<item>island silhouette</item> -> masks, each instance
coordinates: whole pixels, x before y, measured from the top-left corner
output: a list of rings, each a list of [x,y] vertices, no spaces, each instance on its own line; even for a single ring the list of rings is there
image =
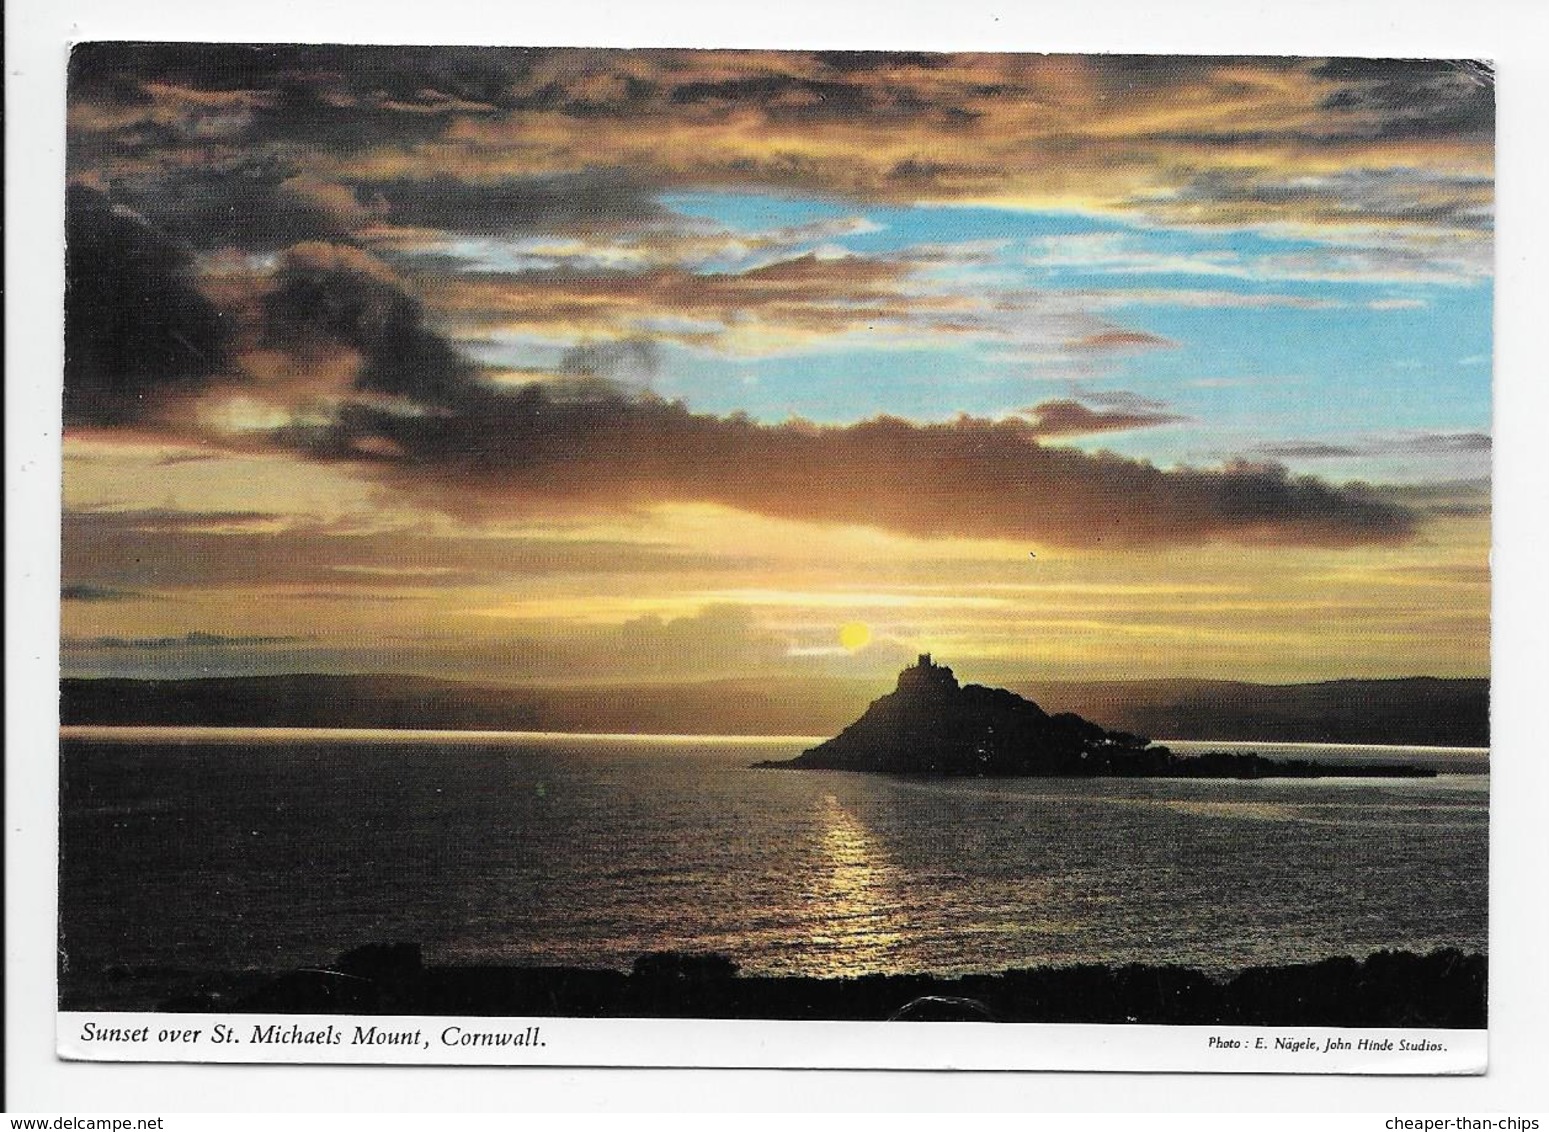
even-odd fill
[[[1272,760],[1253,753],[1212,752],[1184,758],[1140,735],[1106,729],[1072,712],[1050,714],[1032,701],[1004,689],[959,683],[951,668],[935,662],[930,653],[922,653],[915,665],[900,672],[895,690],[871,703],[862,716],[834,737],[791,760],[759,762],[755,767],[945,776],[1296,778],[1323,777],[1435,777],[1435,770],[1398,764],[1334,765],[1302,760]]]

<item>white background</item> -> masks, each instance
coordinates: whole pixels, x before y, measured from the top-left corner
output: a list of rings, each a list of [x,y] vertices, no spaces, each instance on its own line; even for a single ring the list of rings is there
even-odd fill
[[[7,527],[6,913],[7,1105],[10,1111],[127,1112],[331,1110],[908,1109],[913,1110],[1522,1112],[1549,1109],[1549,986],[1543,949],[1549,941],[1549,799],[1546,744],[1545,577],[1549,556],[1544,328],[1549,311],[1543,207],[1549,196],[1545,119],[1549,111],[1549,7],[1533,0],[1382,1],[1090,0],[1059,6],[1016,0],[914,4],[795,0],[754,4],[559,2],[328,0],[11,0],[6,9],[7,171],[6,519]],[[654,45],[1408,56],[1494,59],[1499,77],[1494,742],[1492,797],[1491,1070],[1485,1078],[1376,1079],[1083,1074],[160,1066],[67,1064],[54,1058],[59,424],[65,59],[71,41],[111,39],[636,46]]]

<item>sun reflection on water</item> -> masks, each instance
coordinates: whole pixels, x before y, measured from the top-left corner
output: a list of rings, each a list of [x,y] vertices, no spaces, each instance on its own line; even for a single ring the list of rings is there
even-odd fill
[[[818,838],[809,893],[810,946],[827,974],[848,974],[860,969],[876,969],[878,962],[896,954],[903,943],[906,924],[902,909],[896,869],[868,827],[831,794],[825,796],[817,816]]]

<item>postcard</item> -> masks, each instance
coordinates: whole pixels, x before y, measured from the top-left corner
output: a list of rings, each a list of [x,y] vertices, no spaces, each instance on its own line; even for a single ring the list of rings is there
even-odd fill
[[[1471,60],[84,42],[69,60],[63,451],[58,1054],[78,1060],[1205,1071],[1224,1073],[1483,1073],[1487,1030],[1494,71]]]

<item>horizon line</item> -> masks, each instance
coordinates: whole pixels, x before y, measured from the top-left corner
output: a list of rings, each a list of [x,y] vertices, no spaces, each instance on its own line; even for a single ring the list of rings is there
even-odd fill
[[[495,679],[480,684],[477,676],[434,675],[417,672],[372,671],[328,672],[299,670],[279,672],[166,676],[112,674],[90,675],[60,673],[59,681],[102,681],[185,682],[227,680],[254,680],[296,678],[418,680],[441,681],[489,689],[541,688],[555,690],[605,689],[623,685],[664,688],[772,678],[781,679],[869,682],[893,677],[837,673],[763,672],[669,679],[598,679],[563,682],[551,678]],[[1493,675],[1448,675],[1412,672],[1406,675],[1386,676],[1352,675],[1290,680],[1253,680],[1227,676],[1068,676],[1046,677],[1030,676],[993,677],[1020,683],[1080,684],[1181,682],[1242,684],[1263,687],[1292,687],[1351,682],[1394,682],[1416,680],[1492,681]]]
[[[336,727],[232,726],[180,724],[72,724],[59,726],[60,740],[97,741],[125,741],[158,737],[174,741],[250,742],[255,740],[313,738],[335,741],[368,741],[386,738],[414,741],[474,742],[501,739],[557,741],[570,740],[598,740],[628,742],[710,742],[753,745],[824,742],[832,736],[737,734],[609,732]],[[1395,743],[1374,744],[1276,740],[1182,739],[1156,738],[1152,744],[1180,743],[1335,750],[1396,750],[1478,754],[1492,750],[1487,746],[1453,746]]]
[[[750,744],[819,743],[831,736],[676,733],[539,731],[528,730],[349,727],[158,724],[62,724],[59,729],[61,740],[113,741],[155,737],[193,741],[201,739],[239,741],[312,737],[334,741],[369,741],[386,737],[424,741],[473,742],[492,739],[591,740],[649,742],[722,742]]]

